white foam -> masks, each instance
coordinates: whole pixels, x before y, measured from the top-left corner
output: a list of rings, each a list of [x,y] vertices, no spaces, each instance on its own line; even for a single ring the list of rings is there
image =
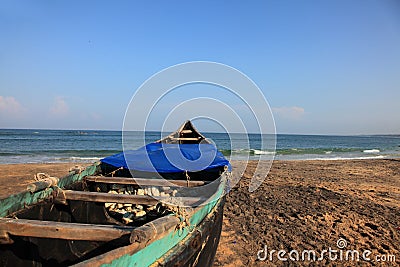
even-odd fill
[[[275,152],[260,150],[255,149],[253,151],[255,156],[256,155],[274,155],[275,153]]]
[[[90,163],[98,161],[102,159],[102,157],[75,157],[71,156],[73,157],[65,157],[49,158],[41,160],[41,162],[48,163]]]
[[[380,150],[378,149],[370,149],[366,150],[363,150],[364,153],[380,153]]]
[[[386,158],[386,156],[380,155],[378,156],[373,156],[355,157],[332,157],[320,158],[304,159],[307,160],[359,160],[376,159],[381,159]]]
[[[72,157],[68,158],[74,161],[98,161],[102,159],[102,157]]]

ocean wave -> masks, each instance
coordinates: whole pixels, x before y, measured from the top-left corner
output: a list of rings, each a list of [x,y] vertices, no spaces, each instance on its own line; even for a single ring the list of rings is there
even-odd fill
[[[378,149],[367,149],[362,151],[364,152],[362,153],[380,153],[380,150]]]
[[[96,150],[74,149],[39,149],[35,150],[24,150],[16,151],[10,152],[12,151],[6,151],[0,152],[0,156],[41,156],[60,157],[64,156],[65,157],[92,157],[105,156],[115,154],[121,152],[121,150],[100,150],[102,149]]]
[[[360,149],[356,148],[334,148],[330,147],[332,148],[299,148],[281,149],[277,149],[277,154],[286,155],[305,155],[309,154],[310,155],[315,154],[320,155],[336,153],[343,153],[360,152]]]
[[[37,155],[25,155],[21,156],[0,156],[0,164],[7,164],[30,163],[76,163],[92,163],[100,160],[108,155],[100,156],[71,156],[59,155],[55,156]]]
[[[339,157],[334,157],[316,158],[310,158],[306,160],[360,160],[377,159],[382,159],[387,158],[387,156],[381,155],[377,156],[361,156],[347,157],[343,156],[345,157],[337,156]]]
[[[241,158],[246,159],[262,160],[275,158],[279,160],[326,159],[351,159],[392,158],[400,158],[400,150],[399,135],[361,136],[329,136],[307,135],[277,135],[276,151],[271,143],[266,143],[258,134],[234,134],[230,135],[218,133],[204,133],[207,137],[215,141],[217,148],[226,156],[233,159]],[[0,164],[10,163],[41,162],[91,162],[122,151],[122,131],[74,130],[54,130],[32,129],[19,130],[7,129],[0,129]],[[137,148],[143,145],[143,132],[124,132],[125,138],[124,145],[131,144],[132,148]],[[158,139],[168,133],[152,132],[146,132],[144,136],[147,143]]]
[[[232,150],[220,150],[220,151],[224,156],[239,155],[243,155],[241,156],[248,155],[252,155],[250,156],[259,155],[275,155],[276,153],[276,152],[269,150],[251,149],[236,149]]]
[[[95,162],[100,160],[104,157],[62,157],[54,159],[56,160],[54,161],[58,162],[86,162],[84,163],[91,162]]]
[[[8,156],[12,157],[13,156],[17,156],[28,155],[27,153],[17,152],[0,152],[0,156]]]
[[[254,155],[274,155],[275,153],[276,152],[266,150],[262,150],[252,149]]]
[[[357,148],[286,148],[284,149],[276,149],[276,151],[271,150],[251,149],[244,149],[224,150],[220,150],[224,156],[234,155],[289,155],[287,156],[294,155],[325,155],[341,153],[360,153],[364,150]]]

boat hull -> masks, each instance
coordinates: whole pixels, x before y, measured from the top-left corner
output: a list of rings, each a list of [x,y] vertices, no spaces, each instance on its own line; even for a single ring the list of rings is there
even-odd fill
[[[223,198],[211,217],[206,219],[202,224],[198,226],[193,234],[179,244],[179,248],[174,248],[167,254],[156,262],[153,266],[190,266],[205,267],[212,266],[219,242],[222,229],[224,200]]]

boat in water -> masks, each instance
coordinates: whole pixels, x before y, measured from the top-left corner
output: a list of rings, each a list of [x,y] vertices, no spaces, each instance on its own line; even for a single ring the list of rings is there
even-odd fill
[[[225,193],[229,190],[230,164],[211,142],[196,130],[190,121],[186,121],[176,132],[136,150],[131,150],[107,157],[83,169],[79,168],[70,171],[68,175],[62,178],[50,177],[44,174],[39,174],[35,183],[28,185],[26,190],[0,200],[0,266],[181,266],[208,266],[212,265],[220,237]]]

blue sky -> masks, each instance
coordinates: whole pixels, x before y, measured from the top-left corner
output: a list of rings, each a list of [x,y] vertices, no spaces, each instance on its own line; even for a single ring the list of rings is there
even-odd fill
[[[0,128],[102,129],[121,129],[126,108],[136,89],[152,75],[169,66],[189,61],[214,61],[229,65],[248,75],[262,90],[273,111],[278,133],[323,134],[400,134],[400,5],[398,1],[231,1],[227,4],[221,1],[118,1],[0,1]],[[224,96],[222,92],[214,93],[208,88],[209,95],[230,101],[232,96]],[[180,94],[181,100],[197,96],[194,92],[187,90]],[[176,103],[169,97],[164,104],[173,108]]]

